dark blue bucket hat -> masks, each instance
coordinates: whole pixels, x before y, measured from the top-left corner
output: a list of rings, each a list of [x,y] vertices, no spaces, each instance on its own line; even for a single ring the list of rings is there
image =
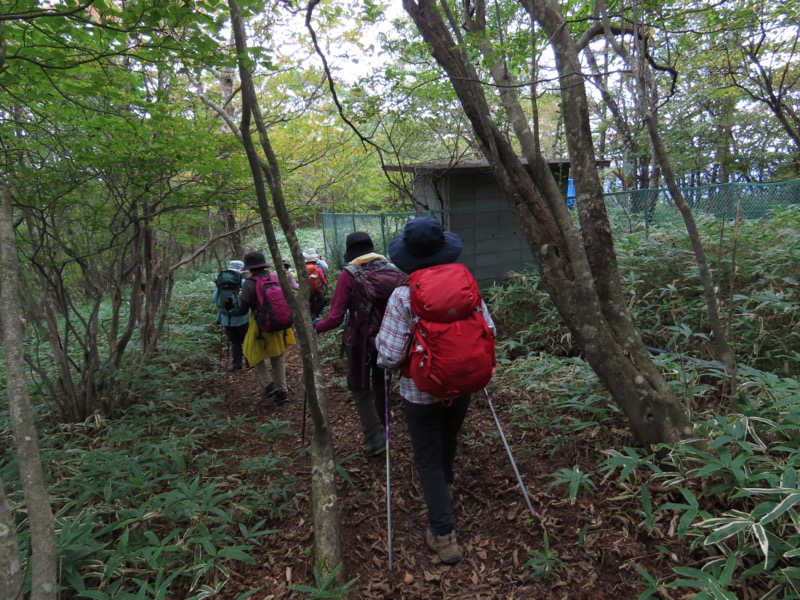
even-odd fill
[[[403,234],[394,238],[390,243],[389,248],[390,259],[400,270],[409,274],[417,270],[437,265],[455,262],[462,252],[463,242],[458,234],[443,231],[442,225],[437,219],[430,217],[420,217],[410,220],[406,225]]]

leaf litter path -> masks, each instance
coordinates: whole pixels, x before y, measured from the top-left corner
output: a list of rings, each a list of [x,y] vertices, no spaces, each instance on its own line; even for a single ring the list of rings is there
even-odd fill
[[[390,460],[393,570],[390,578],[395,590],[387,595],[388,565],[385,456],[364,458],[357,414],[340,374],[324,364],[330,423],[337,459],[352,481],[340,477],[338,485],[346,579],[358,579],[350,598],[465,599],[633,599],[644,590],[636,565],[663,577],[670,573],[669,556],[655,547],[675,544],[657,526],[649,534],[643,527],[636,501],[612,484],[595,481],[597,488],[570,505],[561,486],[548,491],[552,471],[578,465],[589,474],[604,456],[597,447],[621,447],[632,442],[622,422],[602,430],[607,443],[584,431],[552,439],[553,432],[514,427],[509,405],[520,400],[497,385],[493,391],[493,403],[534,506],[547,530],[547,546],[542,532],[530,515],[485,398],[475,394],[462,431],[455,469],[456,532],[465,557],[456,566],[444,566],[425,545],[426,514],[424,500],[414,468],[399,395],[392,390],[390,422]],[[284,473],[295,480],[297,512],[288,511],[279,519],[273,515],[268,526],[281,532],[251,552],[256,565],[231,565],[231,579],[216,598],[235,598],[247,590],[258,589],[251,599],[305,598],[309,595],[290,589],[295,584],[313,585],[313,557],[308,551],[313,542],[309,456],[301,441],[303,412],[302,369],[298,346],[287,351],[287,374],[291,402],[279,407],[262,399],[260,382],[252,369],[228,375],[227,409],[231,417],[253,417],[245,427],[212,436],[211,442],[217,451],[236,450],[229,469],[241,474],[240,461],[283,455],[292,458]],[[268,442],[254,429],[274,419],[291,421],[294,433]],[[306,445],[311,435],[310,417],[306,423]]]

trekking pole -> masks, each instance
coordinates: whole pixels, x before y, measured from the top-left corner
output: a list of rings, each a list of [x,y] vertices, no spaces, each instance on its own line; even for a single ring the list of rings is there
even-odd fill
[[[496,424],[502,441],[521,489],[531,515],[539,524],[543,529],[543,524],[540,517],[535,511],[533,507],[521,476],[512,454],[511,450],[505,436],[488,391],[484,388],[483,390]]]
[[[227,344],[226,363],[224,367],[225,374],[225,403],[228,404],[230,400],[229,396],[230,392],[229,377],[230,377],[229,366],[231,362],[231,347],[232,343],[226,332]],[[228,321],[230,324],[230,316]]]
[[[388,572],[389,584],[391,580],[393,566],[392,559],[392,539],[390,497],[391,499],[390,466],[390,456],[389,451],[390,447],[389,424],[389,393],[391,374],[388,370],[384,370],[385,414],[385,441],[386,463],[386,493],[387,515],[388,562]]]
[[[302,425],[301,445],[305,447],[305,440],[306,421],[307,401],[307,391],[304,390],[303,412]]]
[[[226,308],[225,313],[227,317],[227,327],[223,326],[223,329],[227,340],[226,349],[226,356],[224,368],[225,372],[225,403],[229,405],[230,403],[229,393],[230,388],[229,381],[230,374],[229,371],[231,363],[231,348],[232,344],[229,333],[231,322],[230,310]]]

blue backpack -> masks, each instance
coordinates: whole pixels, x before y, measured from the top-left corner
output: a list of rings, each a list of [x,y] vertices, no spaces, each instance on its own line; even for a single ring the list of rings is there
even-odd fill
[[[222,312],[227,312],[226,304],[232,299],[234,307],[238,307],[240,303],[240,299],[239,295],[242,287],[242,276],[238,271],[232,270],[223,270],[217,276],[215,283],[217,289],[216,302],[218,309]]]

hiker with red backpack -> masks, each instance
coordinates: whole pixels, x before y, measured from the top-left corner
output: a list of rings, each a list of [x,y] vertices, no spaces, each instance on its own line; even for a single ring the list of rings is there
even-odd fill
[[[347,318],[343,339],[348,361],[348,387],[353,394],[365,443],[365,454],[369,457],[379,456],[385,449],[385,409],[384,370],[378,367],[375,340],[388,299],[394,289],[405,281],[405,275],[380,254],[376,253],[369,233],[358,231],[347,235],[344,259],[347,264],[339,275],[332,299],[328,317],[315,323],[314,327],[318,334],[337,328]]]
[[[462,558],[462,551],[457,542],[453,509],[453,471],[458,435],[468,410],[471,394],[480,390],[490,381],[495,369],[495,327],[474,278],[465,266],[455,263],[464,245],[457,234],[443,231],[441,224],[435,218],[421,217],[407,222],[403,234],[390,241],[389,253],[392,262],[409,276],[408,286],[399,287],[390,297],[376,341],[378,364],[388,369],[401,369],[399,385],[416,468],[427,504],[428,522],[426,542],[444,564],[455,564]]]
[[[310,292],[309,304],[311,315],[314,320],[319,319],[327,301],[325,294],[328,284],[324,271],[318,264],[318,255],[313,247],[303,253],[306,269],[309,277],[311,293]]]
[[[243,346],[243,352],[248,361],[255,369],[265,387],[264,396],[280,405],[288,402],[285,362],[285,349],[296,343],[292,328],[292,316],[276,275],[268,271],[271,266],[261,252],[253,251],[245,255],[243,269],[250,272],[250,278],[244,282],[238,307],[231,303],[230,314],[234,316],[250,314],[248,331]],[[265,364],[268,357],[270,364],[270,368]]]

